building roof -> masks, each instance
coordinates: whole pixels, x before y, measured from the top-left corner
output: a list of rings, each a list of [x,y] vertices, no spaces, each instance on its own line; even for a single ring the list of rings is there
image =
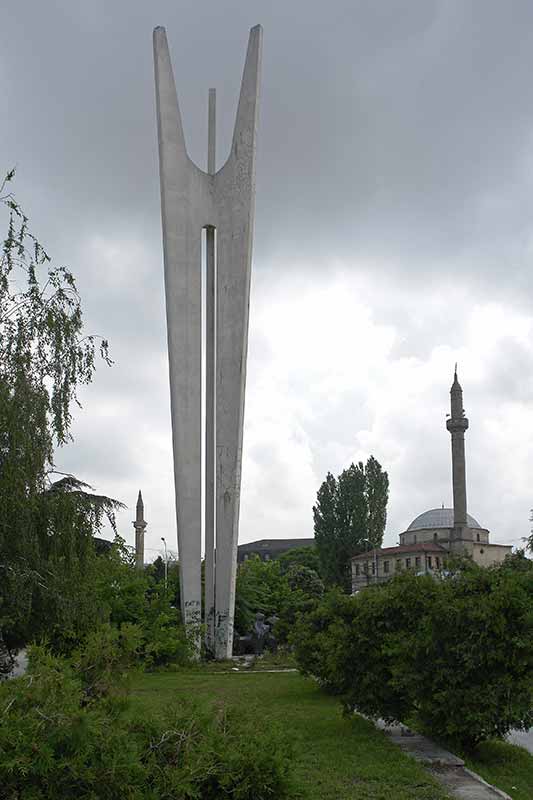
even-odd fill
[[[258,552],[262,550],[266,550],[273,551],[277,550],[282,551],[294,548],[314,546],[315,542],[314,538],[310,539],[276,539],[260,540],[253,542],[238,545],[239,552]]]
[[[438,508],[436,509],[431,509],[417,516],[411,523],[407,529],[409,531],[432,528],[454,528],[454,513],[452,508]],[[467,514],[467,520],[469,528],[483,529],[479,522],[469,514]]]
[[[400,545],[392,547],[368,551],[354,556],[352,560],[356,559],[361,560],[372,558],[376,555],[379,556],[390,556],[399,555],[407,553],[416,553],[420,552],[431,553],[448,553],[447,549],[435,542],[422,542],[420,543],[405,545]]]
[[[113,546],[113,542],[99,537],[93,536],[93,541],[96,553],[100,555],[104,553],[109,552]]]

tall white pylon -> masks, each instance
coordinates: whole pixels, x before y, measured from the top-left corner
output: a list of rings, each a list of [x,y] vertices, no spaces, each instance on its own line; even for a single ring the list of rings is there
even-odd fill
[[[174,463],[182,613],[187,626],[199,623],[201,610],[201,475],[204,467],[206,485],[206,621],[213,620],[211,641],[218,659],[230,657],[232,649],[241,470],[255,184],[255,164],[262,29],[256,25],[250,34],[231,149],[228,159],[220,170],[215,171],[214,134],[215,118],[214,93],[210,92],[208,172],[199,169],[187,154],[165,29],[158,26],[154,32],[154,49],[164,258]],[[202,466],[201,419],[202,330],[206,336],[206,463]],[[206,320],[202,320],[201,238],[204,227],[206,232]],[[216,560],[212,549],[216,539]]]

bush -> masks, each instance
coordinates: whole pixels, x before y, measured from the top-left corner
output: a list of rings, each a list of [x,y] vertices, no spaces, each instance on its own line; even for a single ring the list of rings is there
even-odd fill
[[[317,572],[304,564],[284,560],[262,561],[257,555],[248,560],[239,567],[236,588],[235,619],[235,630],[241,634],[250,633],[257,612],[263,612],[267,617],[277,615],[278,620],[273,632],[279,643],[286,643],[288,636],[300,614],[306,614],[316,607],[319,598],[323,595],[324,585]],[[299,557],[302,553],[304,559],[308,558],[307,550],[314,554],[313,548],[302,548],[283,554],[287,556],[294,552]]]
[[[70,661],[82,683],[85,701],[97,700],[111,695],[117,697],[124,695],[128,687],[128,670],[138,658],[142,644],[142,632],[139,626],[127,623],[119,629],[108,624],[89,634],[81,648],[74,652]],[[34,648],[30,657],[30,666],[35,656],[40,657],[41,648]]]
[[[120,632],[121,638],[128,629],[138,630],[138,640],[134,655],[145,667],[152,668],[173,662],[182,665],[189,661],[194,645],[194,637],[187,637],[184,627],[181,623],[179,611],[173,606],[174,592],[166,589],[151,567],[140,574],[135,568],[133,557],[118,537],[111,552],[101,559],[101,568],[98,580],[97,594],[101,606],[105,608],[109,620]]]
[[[164,593],[155,593],[147,600],[142,625],[143,642],[141,656],[144,666],[150,669],[170,663],[184,665],[191,661],[195,648],[195,640],[193,635],[187,636],[184,625],[178,624],[177,611],[170,606],[168,596]]]
[[[329,594],[316,611],[301,619],[292,639],[298,664],[303,671],[316,676],[324,686],[341,695],[346,708],[391,721],[415,718],[431,734],[469,748],[482,740],[505,735],[512,728],[529,728],[533,722],[533,566],[516,563],[486,570],[469,563],[440,580],[408,573],[351,597]]]
[[[300,616],[308,614],[315,609],[324,592],[324,585],[318,574],[313,570],[305,566],[294,564],[287,570],[285,577],[290,590],[283,600],[279,609],[279,619],[274,629],[274,634],[281,645],[287,643],[290,634]]]
[[[235,629],[242,635],[249,633],[258,611],[264,613],[267,617],[278,613],[283,603],[290,593],[290,589],[285,576],[282,572],[279,561],[262,561],[258,556],[254,556],[239,566],[237,575],[236,588],[235,615]]]
[[[96,697],[87,703],[83,681],[70,662],[39,648],[33,650],[29,674],[0,685],[0,780],[3,798],[10,800],[95,800],[142,800],[161,800],[172,797],[188,800],[213,800],[229,796],[237,800],[285,800],[292,796],[290,772],[290,753],[280,731],[270,725],[262,729],[257,719],[233,711],[189,704],[177,705],[162,718],[126,717]],[[108,641],[104,648],[113,650]]]
[[[292,566],[305,566],[320,575],[320,562],[317,549],[314,545],[296,548],[293,548],[281,554],[277,559],[281,568],[282,574],[285,574]]]

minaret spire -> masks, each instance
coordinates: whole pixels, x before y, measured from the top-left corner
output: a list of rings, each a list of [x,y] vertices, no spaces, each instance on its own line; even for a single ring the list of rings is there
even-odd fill
[[[455,538],[463,539],[461,529],[468,527],[467,518],[466,475],[465,456],[464,435],[469,426],[469,420],[464,416],[462,388],[458,380],[456,363],[454,373],[454,380],[450,391],[451,399],[451,414],[446,424],[447,428],[451,435],[452,453],[452,471],[454,518]]]
[[[135,530],[135,546],[136,568],[137,570],[142,571],[144,567],[144,535],[147,524],[144,518],[144,505],[141,491],[139,491],[136,507],[136,519],[133,523]]]

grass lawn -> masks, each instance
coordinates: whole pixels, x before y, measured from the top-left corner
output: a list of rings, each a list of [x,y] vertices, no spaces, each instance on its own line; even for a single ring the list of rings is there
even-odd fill
[[[468,767],[479,774],[490,783],[505,791],[515,800],[531,800],[533,796],[533,756],[523,748],[501,741],[485,742],[479,746],[474,756],[463,756]]]
[[[255,707],[260,718],[266,717],[280,721],[294,745],[296,778],[305,800],[443,800],[448,796],[419,765],[403,754],[367,721],[359,717],[343,718],[338,701],[320,691],[314,682],[296,673],[263,673],[259,672],[224,674],[199,670],[137,675],[132,686],[132,706],[156,714],[181,697],[204,699],[250,708]]]

